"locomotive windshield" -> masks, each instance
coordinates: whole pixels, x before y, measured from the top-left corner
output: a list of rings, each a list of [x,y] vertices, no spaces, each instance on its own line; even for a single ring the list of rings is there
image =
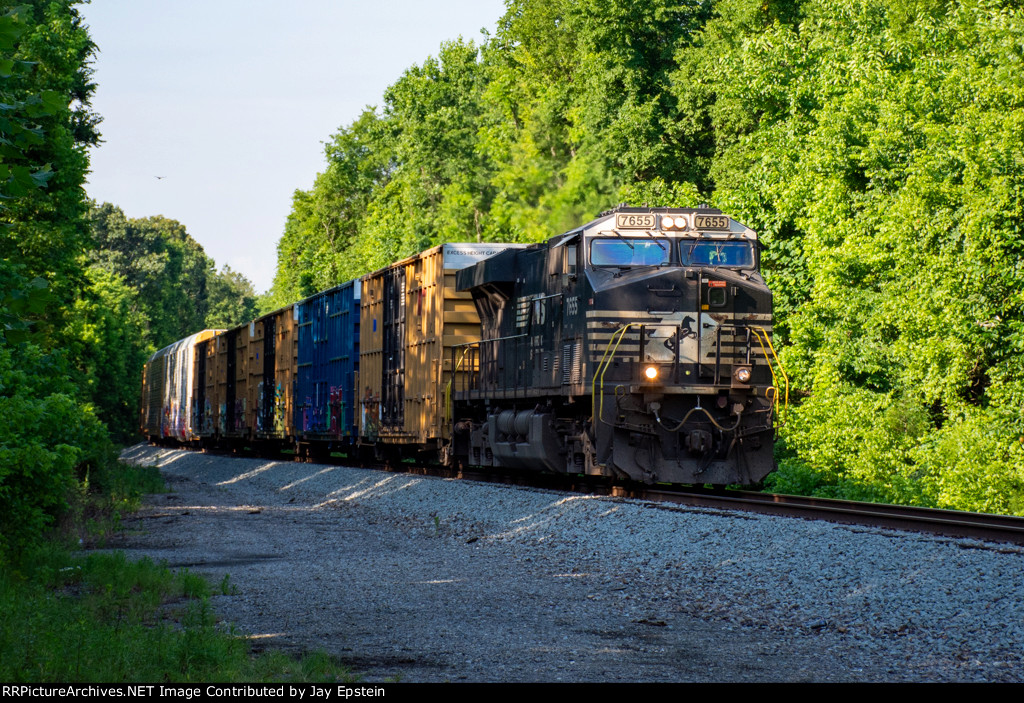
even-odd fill
[[[717,241],[702,240],[694,242],[681,241],[681,260],[684,265],[699,266],[719,266],[741,268],[754,268],[754,251],[751,243],[743,241]]]
[[[614,266],[619,267],[642,266],[656,266],[669,263],[670,249],[665,243],[647,238],[643,239],[631,238],[602,238],[593,240],[591,244],[591,263],[595,266]]]

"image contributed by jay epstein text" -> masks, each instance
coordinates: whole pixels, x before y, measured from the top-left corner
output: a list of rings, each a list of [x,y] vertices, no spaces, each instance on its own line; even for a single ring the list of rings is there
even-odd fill
[[[329,686],[311,684],[299,685],[257,685],[245,684],[223,685],[214,684],[202,685],[177,685],[155,684],[133,685],[99,685],[0,685],[0,695],[4,698],[62,697],[81,698],[120,696],[137,697],[175,698],[189,700],[203,698],[288,698],[324,700],[333,699],[344,700],[386,696],[384,686],[356,686],[341,684]]]

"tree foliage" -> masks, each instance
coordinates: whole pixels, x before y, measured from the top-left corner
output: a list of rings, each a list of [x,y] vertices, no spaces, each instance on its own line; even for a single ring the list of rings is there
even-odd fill
[[[88,107],[92,88],[88,60],[95,49],[71,0],[0,4],[0,259],[0,532],[0,559],[32,543],[64,508],[70,489],[98,464],[111,461],[109,438],[91,406],[87,391],[71,381],[80,360],[69,348],[75,341],[73,308],[85,298],[88,285],[82,264],[87,243],[86,202],[82,185],[88,166],[87,148],[99,139],[94,127],[99,122]]]
[[[37,320],[54,341],[59,341],[65,311],[85,284],[77,258],[86,246],[88,232],[83,216],[87,208],[82,187],[88,167],[87,148],[98,141],[97,118],[87,106],[93,89],[88,60],[95,49],[71,0],[39,1],[18,4],[3,3],[0,18],[0,141],[0,181],[7,180],[0,192],[3,208],[0,212],[0,257],[19,264],[24,277],[45,279],[57,302],[46,318]]]
[[[213,263],[195,240],[190,237],[181,223],[159,216],[136,219],[127,218],[117,206],[105,203],[92,210],[90,214],[93,248],[89,256],[93,265],[121,277],[126,285],[139,294],[138,307],[145,316],[148,328],[146,338],[158,349],[205,326],[209,306],[208,279],[214,275]]]
[[[481,46],[462,40],[443,43],[438,54],[409,69],[385,92],[380,109],[368,108],[354,123],[339,130],[326,144],[327,167],[309,191],[296,191],[291,214],[278,248],[278,271],[267,305],[280,305],[356,276],[424,248],[445,241],[533,241],[578,223],[625,195],[641,194],[654,199],[694,193],[706,185],[706,163],[711,143],[700,133],[684,134],[673,129],[679,111],[670,84],[677,47],[687,45],[710,11],[705,3],[658,0],[649,3],[578,1],[539,2],[511,1],[494,37]]]
[[[220,271],[208,276],[207,283],[209,304],[205,321],[205,327],[215,329],[225,329],[239,325],[256,317],[258,306],[258,298],[252,283],[242,274],[231,269],[229,265],[224,265]]]

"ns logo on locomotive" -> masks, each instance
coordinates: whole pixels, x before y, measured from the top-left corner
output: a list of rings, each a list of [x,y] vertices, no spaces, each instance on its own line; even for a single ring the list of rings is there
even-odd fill
[[[230,330],[199,333],[154,354],[144,372],[142,423],[147,438],[201,446],[278,445],[312,458],[334,452],[396,459],[432,454],[447,465],[514,468],[668,483],[755,484],[773,469],[773,436],[784,376],[771,342],[772,296],[760,274],[757,234],[722,212],[708,208],[634,208],[621,206],[578,228],[538,244],[446,244],[431,249]]]

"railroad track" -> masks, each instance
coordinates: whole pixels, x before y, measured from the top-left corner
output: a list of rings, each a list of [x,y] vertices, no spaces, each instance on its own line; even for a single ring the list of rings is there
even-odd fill
[[[1008,542],[1024,546],[1024,518],[1019,517],[927,508],[742,491],[689,489],[669,490],[658,488],[640,488],[635,494],[625,487],[614,494],[696,506],[724,509],[738,509],[768,514],[878,527],[906,531],[924,532],[951,537],[965,537],[997,542]]]
[[[605,495],[722,510],[737,510],[847,524],[859,525],[1024,545],[1024,518],[1010,516],[916,507],[734,490],[615,484],[601,478],[559,476],[522,471],[488,471],[452,469],[433,464],[402,463],[397,465],[363,465],[367,468],[387,471],[570,491],[587,494]],[[344,460],[330,458],[340,464]],[[233,453],[239,457],[247,454]]]

